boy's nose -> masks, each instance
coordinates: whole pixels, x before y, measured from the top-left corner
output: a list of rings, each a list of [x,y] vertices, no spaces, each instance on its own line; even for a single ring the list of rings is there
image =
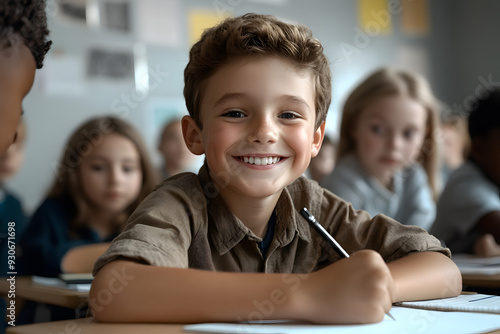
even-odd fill
[[[252,131],[249,136],[249,140],[253,142],[262,143],[271,143],[277,141],[277,135],[276,128],[271,120],[266,118],[262,118],[264,119],[259,119],[254,122]]]

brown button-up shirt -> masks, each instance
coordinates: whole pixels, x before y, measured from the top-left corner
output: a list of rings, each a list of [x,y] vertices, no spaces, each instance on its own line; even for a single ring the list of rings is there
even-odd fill
[[[262,239],[258,237],[237,218],[225,205],[211,180],[206,164],[200,170],[199,174],[185,173],[171,177],[160,184],[139,206],[131,216],[124,232],[115,239],[108,250],[99,259],[94,268],[94,274],[107,263],[122,257],[137,260],[151,265],[234,272],[299,273],[308,273],[323,267],[339,259],[338,255],[325,243],[298,212],[305,206],[349,254],[361,249],[372,249],[380,253],[387,263],[412,252],[437,251],[450,256],[449,250],[441,247],[438,240],[419,227],[403,225],[384,215],[378,215],[372,219],[367,212],[354,210],[351,205],[307,178],[301,177],[284,189],[275,208],[277,216],[274,237],[264,259],[257,245]]]

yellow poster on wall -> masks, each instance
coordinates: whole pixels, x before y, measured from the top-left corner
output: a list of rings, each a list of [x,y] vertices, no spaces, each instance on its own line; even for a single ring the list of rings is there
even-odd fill
[[[190,46],[197,42],[200,38],[204,30],[208,28],[212,27],[224,20],[227,16],[221,14],[215,11],[203,10],[190,10],[188,14],[189,38]]]
[[[362,29],[368,34],[372,36],[382,34],[387,34],[392,32],[392,20],[391,13],[387,6],[387,0],[358,0],[358,21]]]
[[[428,7],[427,0],[401,0],[402,10],[403,8],[401,22],[403,32],[410,34],[416,34],[425,35],[430,32],[429,15],[429,11]]]

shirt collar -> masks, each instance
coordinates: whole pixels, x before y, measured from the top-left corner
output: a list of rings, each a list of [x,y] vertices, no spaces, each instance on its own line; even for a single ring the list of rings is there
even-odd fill
[[[246,236],[255,241],[261,241],[262,239],[258,237],[235,216],[227,207],[218,193],[218,187],[212,180],[210,176],[210,171],[205,163],[200,169],[198,175],[205,196],[207,200],[207,210],[209,218],[209,234],[219,255],[223,255],[236,246]],[[276,206],[277,218],[274,237],[279,243],[281,247],[288,245],[294,238],[296,234],[302,239],[309,242],[311,238],[310,230],[306,222],[295,208],[289,192],[286,187],[282,193]]]
[[[276,208],[277,213],[276,238],[280,243],[281,246],[286,246],[294,239],[296,232],[300,238],[306,241],[311,241],[311,236],[310,229],[307,222],[300,214],[298,210],[301,208],[296,208],[294,204],[288,188],[285,188],[282,193],[278,201]]]

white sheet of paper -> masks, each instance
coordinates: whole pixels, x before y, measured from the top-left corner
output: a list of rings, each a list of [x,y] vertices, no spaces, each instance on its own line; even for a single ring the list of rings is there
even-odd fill
[[[434,334],[450,333],[459,334],[488,332],[500,328],[500,315],[468,312],[447,312],[431,311],[399,307],[392,307],[391,314],[396,318],[395,322],[386,315],[383,321],[377,324],[357,325],[320,325],[275,323],[211,323],[188,325],[184,327],[184,331],[199,333],[236,333],[240,334],[247,333],[285,334],[292,333],[334,333],[338,334],[347,333],[368,333],[372,334],[383,333],[403,333],[408,334],[419,333]]]

